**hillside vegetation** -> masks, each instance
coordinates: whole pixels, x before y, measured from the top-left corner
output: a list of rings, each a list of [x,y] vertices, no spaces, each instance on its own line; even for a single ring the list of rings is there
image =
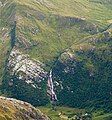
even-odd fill
[[[102,109],[106,110],[108,112],[112,111],[112,68],[112,4],[112,0],[0,0],[0,9],[1,13],[0,22],[0,75],[1,87],[2,93],[6,94],[9,96],[24,100],[29,102],[34,105],[46,105],[49,101],[46,94],[46,81],[48,77],[48,73],[52,68],[53,72],[53,78],[54,82],[55,90],[57,94],[60,105],[66,105],[72,107],[86,108],[90,108],[91,110]],[[21,57],[22,59],[22,65],[20,65],[21,61]],[[30,68],[24,67],[26,66]]]

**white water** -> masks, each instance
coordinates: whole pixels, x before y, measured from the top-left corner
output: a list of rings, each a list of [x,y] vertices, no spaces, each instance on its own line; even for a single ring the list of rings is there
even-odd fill
[[[47,80],[47,85],[48,89],[47,90],[48,96],[49,96],[51,101],[57,101],[57,97],[55,92],[54,91],[54,87],[52,77],[52,69],[49,74],[48,81]]]

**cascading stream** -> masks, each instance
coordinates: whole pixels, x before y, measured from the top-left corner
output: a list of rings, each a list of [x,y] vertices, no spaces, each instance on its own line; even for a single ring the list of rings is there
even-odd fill
[[[48,81],[47,82],[47,86],[48,90],[47,88],[47,93],[50,98],[50,101],[53,102],[57,101],[57,96],[55,92],[54,91],[54,87],[52,77],[52,69],[49,74]]]

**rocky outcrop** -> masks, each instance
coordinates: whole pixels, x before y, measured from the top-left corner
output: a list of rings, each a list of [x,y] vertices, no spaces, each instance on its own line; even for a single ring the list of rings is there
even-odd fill
[[[35,108],[30,104],[29,103],[18,100],[11,98],[1,97],[0,95],[0,120],[7,120],[5,119],[10,120],[48,120],[50,119],[39,110]]]
[[[44,105],[48,103],[49,101],[49,100],[47,96],[47,72],[44,70],[45,66],[44,64],[40,62],[30,58],[30,56],[24,53],[20,50],[15,47],[11,50],[9,57],[7,61],[6,70],[5,76],[3,81],[3,92],[8,95],[11,94],[11,97],[25,101],[26,101],[32,104],[33,105],[37,106],[38,105]],[[7,92],[7,94],[4,90],[4,88]]]
[[[11,76],[16,75],[17,75],[20,80],[24,80],[27,84],[31,84],[32,86],[36,88],[37,87],[38,87],[36,83],[35,85],[35,82],[38,83],[42,82],[47,76],[47,72],[42,68],[46,66],[45,65],[39,61],[36,61],[29,58],[29,56],[24,54],[17,49],[15,48],[11,51],[8,61],[8,69]],[[12,81],[13,83],[13,80]]]

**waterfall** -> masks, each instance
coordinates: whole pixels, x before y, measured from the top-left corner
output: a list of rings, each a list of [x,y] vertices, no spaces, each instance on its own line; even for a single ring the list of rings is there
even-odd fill
[[[57,101],[57,97],[54,91],[54,87],[52,79],[52,69],[49,74],[48,81],[47,82],[47,86],[48,90],[47,88],[47,93],[50,98],[51,101],[54,102],[52,101]]]

